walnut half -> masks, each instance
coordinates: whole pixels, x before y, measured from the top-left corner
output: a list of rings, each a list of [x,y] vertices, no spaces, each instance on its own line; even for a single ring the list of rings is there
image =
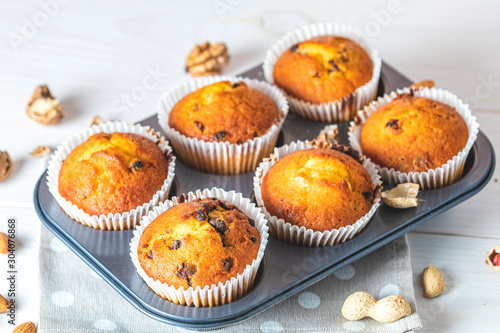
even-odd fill
[[[229,55],[225,44],[219,43],[215,43],[211,44],[206,41],[204,44],[195,46],[195,47],[190,53],[187,58],[186,71],[195,77],[213,75],[217,75],[221,73],[223,68],[229,63]]]
[[[27,108],[27,113],[30,118],[42,124],[47,125],[51,125],[56,124],[60,122],[62,118],[62,107],[57,99],[52,96],[47,86],[43,85],[38,87],[32,95],[29,101]]]
[[[9,154],[5,151],[0,151],[0,182],[1,182],[7,179],[12,171],[13,165],[12,159],[11,158]]]

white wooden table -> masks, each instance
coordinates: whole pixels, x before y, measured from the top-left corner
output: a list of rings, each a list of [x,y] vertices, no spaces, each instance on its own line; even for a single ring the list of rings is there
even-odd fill
[[[490,1],[384,1],[376,2],[365,0],[349,3],[342,1],[288,1],[286,5],[275,0],[258,1],[228,0],[176,2],[123,0],[119,2],[45,0],[2,2],[0,6],[0,150],[7,150],[15,161],[12,177],[0,184],[0,231],[6,232],[8,217],[17,217],[16,237],[20,245],[16,254],[17,275],[16,288],[16,322],[38,321],[38,252],[40,223],[33,209],[32,197],[34,185],[44,168],[45,160],[28,158],[29,151],[40,144],[55,147],[71,134],[88,126],[93,116],[126,121],[137,121],[154,114],[157,101],[162,92],[187,79],[184,69],[185,57],[193,46],[206,40],[227,42],[232,59],[225,73],[236,74],[261,62],[268,46],[296,24],[320,21],[334,21],[357,25],[368,36],[385,61],[414,80],[433,78],[439,86],[453,91],[470,104],[486,134],[496,149],[500,149],[500,82],[499,3]],[[500,229],[498,225],[500,186],[497,171],[491,182],[478,195],[428,222],[409,234],[419,314],[424,318],[424,331],[449,332],[493,332],[499,329],[496,320],[500,307],[500,274],[484,265],[485,252],[491,247],[500,243]],[[41,83],[48,83],[55,96],[61,99],[65,110],[64,122],[54,126],[45,127],[29,119],[25,112],[26,103],[34,88]],[[421,270],[431,263],[442,269],[447,283],[447,293],[433,300],[423,299],[419,281]],[[0,293],[5,293],[10,287],[3,273],[0,274]],[[9,331],[6,317],[0,315],[0,332]],[[143,88],[143,80],[153,76],[154,87]],[[0,273],[6,270],[7,262],[0,256]]]

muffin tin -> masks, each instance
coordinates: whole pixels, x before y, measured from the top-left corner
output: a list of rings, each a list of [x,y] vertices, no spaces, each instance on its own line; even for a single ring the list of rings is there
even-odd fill
[[[198,308],[177,305],[164,300],[149,289],[136,271],[129,256],[132,230],[120,231],[103,231],[87,227],[70,219],[62,210],[49,192],[46,182],[46,172],[41,176],[34,191],[34,203],[36,211],[43,224],[139,311],[161,322],[192,329],[212,329],[227,326],[252,317],[307,287],[344,266],[364,256],[404,234],[425,221],[449,209],[479,192],[488,182],[492,176],[495,165],[494,151],[487,138],[480,132],[467,160],[463,177],[456,183],[443,188],[419,192],[419,196],[422,200],[418,207],[404,210],[397,210],[382,204],[364,230],[351,240],[341,244],[322,248],[308,248],[287,244],[271,238],[253,287],[243,298],[229,304],[210,308]],[[247,197],[253,198],[253,172],[236,176],[226,176],[206,174],[192,169],[177,160],[176,173],[170,196],[200,189],[218,187],[243,193]],[[326,124],[304,119],[289,113],[279,137],[277,147],[295,140],[313,139]],[[387,65],[383,64],[378,93],[380,95],[412,84],[409,80]],[[260,65],[242,74],[245,77],[264,79]],[[139,122],[161,132],[156,115]],[[339,123],[340,142],[347,144],[348,123]]]

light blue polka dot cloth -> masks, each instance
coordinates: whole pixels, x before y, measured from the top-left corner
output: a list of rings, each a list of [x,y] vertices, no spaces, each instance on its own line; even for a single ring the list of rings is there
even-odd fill
[[[412,275],[407,241],[405,235],[357,262],[347,266],[301,292],[249,320],[214,332],[263,332],[267,333],[290,332],[407,332],[421,328],[421,321],[416,309]],[[62,332],[66,333],[93,332],[115,332],[119,333],[192,332],[188,330],[161,323],[144,315],[134,308],[44,227],[42,227],[42,239],[51,239],[41,243],[40,271],[42,279],[41,292],[39,332]],[[412,315],[390,324],[379,323],[367,317],[359,321],[348,321],[341,314],[341,308],[346,297],[357,291],[365,291],[379,299],[389,295],[400,294],[408,300],[412,308]]]

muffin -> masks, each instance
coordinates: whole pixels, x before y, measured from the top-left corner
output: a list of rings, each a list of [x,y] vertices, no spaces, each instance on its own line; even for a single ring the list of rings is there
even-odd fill
[[[324,122],[347,121],[353,118],[359,108],[367,104],[375,98],[381,69],[381,59],[377,56],[377,51],[369,47],[355,28],[342,25],[326,23],[319,23],[299,28],[285,36],[271,47],[267,54],[263,67],[266,80],[275,84],[286,92],[292,111],[305,118]]]
[[[215,188],[189,193],[161,204],[142,219],[141,223],[134,231],[134,236],[130,243],[130,253],[132,261],[139,275],[154,292],[163,298],[177,304],[200,307],[215,306],[229,303],[243,296],[251,289],[264,254],[268,239],[267,221],[259,208],[247,198],[234,191],[227,192],[221,189]]]
[[[273,74],[274,82],[288,94],[292,96],[314,104],[328,103],[348,96],[358,88],[369,82],[373,74],[373,64],[368,54],[361,46],[350,39],[339,36],[318,36],[294,45],[280,56],[274,67]]]
[[[368,117],[361,130],[360,145],[364,154],[381,167],[392,168],[406,173],[413,172],[421,172],[440,167],[460,152],[466,145],[468,138],[468,128],[464,120],[453,107],[425,97],[416,97],[409,94],[403,94],[378,109]]]
[[[327,241],[334,231],[344,230],[362,220],[357,227],[362,228],[369,218],[378,204],[380,193],[379,178],[373,165],[353,150],[344,146],[324,143],[299,143],[283,147],[268,160],[264,161],[256,172],[255,191],[258,204],[267,212],[271,225],[271,234],[281,239],[292,242],[301,243],[299,234],[294,237],[285,235],[287,228],[294,228],[295,232],[308,233],[317,233],[317,246],[323,237],[323,245],[331,245],[335,240]],[[287,223],[289,226],[280,231]],[[280,156],[279,160],[275,161],[276,156]]]
[[[94,126],[76,135],[59,147],[49,165],[47,178],[50,191],[64,211],[72,218],[86,225],[101,229],[123,230],[132,228],[148,210],[166,198],[174,177],[175,159],[167,142],[157,133],[146,127],[117,122],[115,123],[106,123]]]
[[[207,198],[182,203],[166,211],[153,220],[145,229],[139,241],[138,254],[139,263],[149,277],[176,288],[184,287],[184,289],[209,286],[235,278],[239,274],[256,259],[260,244],[260,234],[255,226],[255,222],[235,206],[226,201],[213,198]]]
[[[159,122],[178,154],[186,164],[204,172],[229,175],[245,173],[254,170],[263,157],[271,153],[288,110],[286,98],[280,90],[262,81],[222,76],[200,78],[189,81],[175,88],[164,95],[161,100],[158,114]]]
[[[227,81],[220,81],[201,88],[185,96],[175,105],[169,115],[169,126],[185,136],[207,141],[223,141],[235,144],[241,144],[246,141],[265,134],[279,120],[280,112],[277,106],[271,98],[241,81],[234,83]]]
[[[416,183],[423,189],[438,188],[452,184],[461,177],[467,156],[477,136],[479,125],[468,107],[451,92],[437,88],[414,90],[406,88],[384,96],[361,110],[351,124],[348,135],[351,147],[362,152],[376,164],[384,181],[392,185],[409,182]]]

